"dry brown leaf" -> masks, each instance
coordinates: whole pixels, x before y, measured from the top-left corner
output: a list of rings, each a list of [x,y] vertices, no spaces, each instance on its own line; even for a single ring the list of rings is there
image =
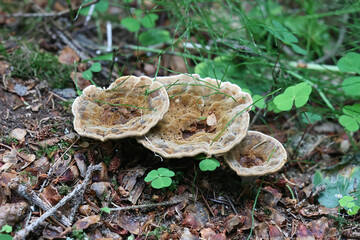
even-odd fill
[[[91,215],[93,216],[86,217],[77,221],[75,224],[76,229],[87,229],[90,225],[95,224],[99,222],[101,217],[100,215]]]
[[[65,46],[63,50],[61,51],[58,59],[60,63],[71,65],[75,64],[74,63],[74,61],[79,62],[80,58],[73,49],[68,46]]]
[[[25,129],[17,128],[13,129],[10,133],[10,137],[14,138],[20,141],[21,142],[23,142],[25,139],[25,135],[26,137],[27,131]]]
[[[50,203],[53,206],[57,204],[62,198],[58,191],[54,186],[50,185],[45,188],[44,189],[40,194],[41,197],[47,200],[46,202]]]
[[[75,84],[76,82],[80,90],[82,90],[86,88],[87,86],[91,85],[91,82],[82,77],[82,73],[80,72],[76,72],[76,75],[75,72],[73,71],[70,76],[74,83]]]

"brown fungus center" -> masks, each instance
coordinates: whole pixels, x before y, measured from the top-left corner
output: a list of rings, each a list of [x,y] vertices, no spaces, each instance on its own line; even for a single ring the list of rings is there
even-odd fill
[[[255,155],[242,155],[238,161],[239,161],[239,163],[242,167],[249,168],[256,166],[262,166],[264,164],[264,160],[262,158]]]

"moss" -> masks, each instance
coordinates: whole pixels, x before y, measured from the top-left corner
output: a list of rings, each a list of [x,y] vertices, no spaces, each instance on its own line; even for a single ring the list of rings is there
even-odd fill
[[[12,52],[8,59],[13,68],[12,75],[14,77],[18,77],[22,79],[38,78],[40,81],[47,80],[51,88],[62,88],[66,87],[66,82],[70,79],[70,75],[72,68],[69,66],[59,63],[58,58],[50,53],[42,51],[33,46],[24,45]]]

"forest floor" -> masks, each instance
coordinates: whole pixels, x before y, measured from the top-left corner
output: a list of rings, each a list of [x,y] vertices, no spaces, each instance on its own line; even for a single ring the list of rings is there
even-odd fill
[[[323,184],[313,185],[314,176],[320,177],[320,181],[326,181],[325,174],[336,173],[332,178],[339,188],[357,187],[357,166],[360,161],[360,155],[352,150],[351,141],[359,143],[360,133],[354,133],[351,140],[340,124],[334,121],[318,121],[300,130],[292,115],[278,115],[270,112],[260,119],[254,110],[250,112],[251,120],[255,119],[249,129],[259,131],[272,136],[284,144],[288,154],[288,161],[279,172],[256,178],[241,178],[219,157],[220,166],[214,171],[200,171],[196,158],[164,159],[148,150],[131,138],[103,142],[79,136],[74,129],[71,106],[77,95],[76,80],[81,90],[92,83],[81,75],[90,65],[83,61],[83,55],[96,55],[74,46],[75,35],[83,41],[93,42],[89,34],[78,34],[87,27],[81,24],[69,30],[60,29],[62,17],[38,21],[34,18],[4,17],[0,17],[0,26],[5,26],[9,31],[1,36],[0,69],[0,221],[1,239],[11,236],[15,239],[205,239],[213,240],[228,239],[360,239],[359,215],[349,215],[338,203],[332,208],[323,207],[317,199],[330,196]],[[170,75],[169,68],[177,72],[187,72],[187,63],[179,56],[164,53],[162,58],[149,59],[149,52],[132,50],[126,42],[131,43],[133,35],[129,36],[125,30],[117,34],[121,53],[116,61],[119,65],[123,64],[122,75],[151,76],[149,77]],[[163,189],[155,189],[143,180],[148,172],[159,167],[165,167],[175,172],[171,186]],[[104,65],[100,72],[93,72],[93,80],[102,86],[107,86],[119,76],[113,65]],[[20,30],[24,20],[37,22],[37,36],[19,41]],[[166,67],[158,69],[158,62]],[[74,66],[74,59],[80,64]]]

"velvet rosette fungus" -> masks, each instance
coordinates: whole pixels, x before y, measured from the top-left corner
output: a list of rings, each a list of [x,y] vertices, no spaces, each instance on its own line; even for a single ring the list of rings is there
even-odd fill
[[[170,106],[168,111],[162,120],[143,137],[137,140],[147,148],[167,158],[177,158],[194,156],[201,153],[208,155],[222,154],[228,151],[242,140],[246,135],[249,123],[249,112],[252,100],[249,94],[242,91],[240,87],[229,82],[222,82],[218,80],[208,78],[202,79],[197,75],[178,75],[167,77],[156,77],[155,82],[161,82],[168,93],[170,101]]]
[[[245,177],[257,176],[261,176],[279,171],[285,163],[287,159],[287,154],[285,149],[279,141],[274,138],[259,132],[255,131],[249,131],[245,138],[237,145],[227,153],[223,157],[230,167],[232,169],[240,176]]]
[[[91,85],[84,89],[83,94],[76,99],[73,104],[72,109],[74,116],[74,129],[82,136],[97,139],[103,141],[110,139],[117,139],[134,136],[141,136],[145,134],[163,118],[169,107],[169,101],[167,93],[160,83],[146,77],[125,76],[118,79],[110,85],[108,89],[102,89]]]

